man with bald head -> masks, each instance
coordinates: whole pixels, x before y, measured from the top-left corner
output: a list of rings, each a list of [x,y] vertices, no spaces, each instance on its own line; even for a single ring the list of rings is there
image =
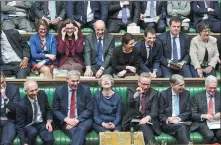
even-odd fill
[[[100,78],[102,74],[111,74],[112,76],[112,72],[111,61],[113,52],[114,44],[114,39],[113,35],[107,33],[105,23],[101,20],[97,20],[94,24],[94,30],[96,31],[86,37],[85,41],[84,50],[84,58],[86,69],[84,76],[94,76],[98,78]]]

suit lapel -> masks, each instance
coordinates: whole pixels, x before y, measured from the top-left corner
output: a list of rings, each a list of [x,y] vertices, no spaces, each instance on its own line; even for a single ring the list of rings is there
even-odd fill
[[[167,42],[167,48],[170,49],[166,51],[169,51],[169,57],[171,60],[172,50],[171,43],[171,39],[170,32],[167,32],[166,37],[167,37],[166,40],[167,38],[166,44]]]
[[[172,88],[171,88],[168,93],[168,97],[169,109],[171,114],[170,114],[172,117]]]
[[[30,112],[30,116],[29,116],[31,120],[29,121],[32,122],[33,114],[32,103],[31,105],[30,99],[29,101],[27,94],[25,97],[25,103],[27,106],[28,110],[32,110],[27,112]]]
[[[66,110],[65,112],[67,113],[68,116],[68,101],[69,97],[68,90],[69,92],[68,88],[68,87],[67,83],[64,87],[64,88],[63,92],[64,90],[63,94],[65,94],[62,96],[68,96],[63,98],[65,101],[65,105],[64,103],[65,107],[65,111]]]
[[[202,108],[206,111],[203,113],[208,113],[208,108],[207,103],[206,92],[202,94],[204,95],[201,97],[202,105],[203,107]]]
[[[93,45],[92,49],[93,47],[95,51],[93,52],[97,53],[97,48],[98,46],[97,41],[97,37],[95,33],[93,33],[92,40],[93,43],[94,41]]]
[[[220,112],[221,109],[220,104],[220,93],[218,92],[216,92],[214,100],[215,102],[215,114],[219,112]]]
[[[102,51],[103,57],[105,53],[107,49],[108,44],[107,46],[109,40],[105,37],[107,37],[107,35],[108,34],[104,33],[103,42]]]
[[[179,36],[180,46],[181,52],[180,56],[182,59],[182,55],[184,52],[184,47],[185,49],[184,45],[185,47],[185,43],[186,42],[182,41],[186,39],[183,39],[183,35],[181,33]]]
[[[142,43],[141,49],[140,47],[142,53],[141,53],[144,57],[146,61],[147,58],[147,54],[145,42],[144,40]],[[144,63],[145,63],[145,62],[144,61]]]

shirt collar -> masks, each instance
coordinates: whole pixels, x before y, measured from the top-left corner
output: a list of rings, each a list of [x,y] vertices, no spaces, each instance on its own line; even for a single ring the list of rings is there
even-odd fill
[[[35,99],[37,101],[38,100],[37,97],[34,99],[32,99],[28,97],[28,98],[32,104],[33,102],[34,104]]]
[[[172,96],[178,96],[180,95],[176,95],[174,91],[173,90],[174,89],[171,89],[172,91]]]
[[[149,49],[150,49],[150,47],[146,42],[145,40],[145,47]]]
[[[103,37],[102,35],[101,39],[103,40],[104,35]],[[95,36],[97,37],[97,40],[99,40],[99,37]]]
[[[173,34],[171,32],[170,35],[172,40],[174,36],[175,37],[175,36],[171,35]],[[176,37],[177,38],[179,38],[179,33]]]
[[[208,92],[206,92],[206,97],[209,98],[210,98],[210,94],[209,96]],[[213,97],[212,96],[212,98],[213,98]]]

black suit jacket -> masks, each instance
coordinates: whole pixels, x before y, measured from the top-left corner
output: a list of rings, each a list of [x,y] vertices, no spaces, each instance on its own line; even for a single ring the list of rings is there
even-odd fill
[[[30,50],[29,46],[26,41],[23,40],[23,39],[17,30],[3,30],[11,46],[17,55],[22,59],[25,57],[27,57],[30,61]]]
[[[161,44],[162,48],[161,47],[162,51],[162,54],[160,62],[161,62],[161,65],[168,66],[168,62],[167,61],[168,59],[171,60],[172,51],[171,40],[171,36],[169,31],[167,32],[165,32],[159,35],[158,35],[157,39],[158,38]],[[190,43],[189,36],[187,34],[180,32],[179,35],[181,53],[180,57],[181,56],[180,60],[177,61],[185,61],[187,65],[188,64],[190,60],[189,53]]]
[[[78,117],[77,119],[81,122],[82,122],[88,119],[91,119],[92,116],[93,106],[92,98],[91,93],[89,86],[88,86],[81,84],[80,84],[77,90],[77,111]],[[64,85],[58,86],[55,91],[54,96],[52,107],[53,111],[55,115],[59,120],[61,126],[64,122],[65,124],[64,120],[68,115],[68,85],[66,84]]]
[[[95,32],[94,32],[91,34],[86,36],[84,48],[84,57],[85,65],[88,66],[92,65],[97,64],[98,51],[98,42],[97,37]],[[110,66],[111,65],[112,55],[113,55],[114,43],[115,42],[114,39],[113,35],[109,34],[106,32],[104,33],[103,42],[103,49],[102,47],[104,61],[102,65],[102,67],[106,68]]]
[[[159,102],[159,120],[161,125],[166,124],[166,119],[167,121],[168,117],[172,117],[172,90],[173,89],[169,88],[168,89],[162,92],[161,91]],[[179,94],[179,103],[180,115],[178,116],[181,120],[182,121],[188,121],[190,118],[191,111],[190,110],[190,95],[189,91],[185,90]]]
[[[37,19],[41,19],[43,16],[47,16],[49,14],[48,5],[48,1],[36,1],[34,4],[34,9],[35,17],[36,15]],[[59,17],[63,20],[64,20],[66,16],[65,1],[55,1],[56,5],[56,18]]]
[[[147,67],[148,68],[153,68],[159,70],[160,70],[160,59],[162,54],[161,49],[161,47],[159,41],[156,41],[153,46],[149,51],[148,63],[146,64],[145,64],[147,61],[147,53],[146,49],[145,40],[143,40],[138,42],[137,42],[135,46],[137,48],[139,48],[139,54],[141,58],[140,65],[140,69]]]
[[[5,102],[5,110],[6,112],[6,108],[10,110],[10,111],[6,113],[6,117],[9,118],[7,119],[14,122],[16,119],[16,106],[18,102],[20,99],[20,95],[18,86],[14,84],[11,84],[7,83],[6,86],[6,95],[9,100],[7,104]]]
[[[205,9],[205,5],[204,1],[192,1],[192,4],[191,5],[194,16],[194,18],[193,16],[194,22],[195,24],[199,22],[204,16],[204,14],[207,14],[208,16],[208,18],[213,18],[218,19],[219,17],[219,8],[218,1],[210,1],[210,8],[214,9],[214,11],[212,12],[210,11],[209,13],[206,7]]]
[[[140,2],[136,1],[129,1],[129,2],[130,18],[132,22],[136,23],[137,24],[139,20],[140,16]],[[120,9],[121,11],[120,1],[110,1],[109,4],[109,10],[108,8],[109,14],[109,19],[114,18],[112,19],[117,19],[117,17],[119,13]]]
[[[18,103],[16,112],[17,126],[17,130],[20,140],[21,144],[24,144],[26,141],[25,127],[32,122],[33,116],[33,112],[31,103],[26,94],[25,98]],[[53,118],[51,110],[49,106],[48,99],[47,95],[46,94],[43,90],[39,90],[38,94],[37,95],[38,104],[40,107],[41,112],[42,114],[42,118],[45,123],[48,120],[53,120]]]
[[[166,8],[167,4],[166,1],[157,1],[156,4],[156,15],[160,17],[161,21],[162,20],[166,19]],[[148,1],[141,1],[141,13],[144,14],[146,10],[147,2]]]
[[[126,66],[132,66],[136,68],[137,68],[137,73],[139,70],[140,61],[139,52],[138,50],[135,46],[133,49],[131,53],[132,53],[131,59],[130,59],[129,63],[126,63],[123,56],[124,54],[123,50],[122,45],[119,46],[114,48],[114,51],[112,59],[112,66],[115,72],[116,73],[117,73],[123,70],[126,70]],[[127,72],[130,72],[128,69]]]
[[[208,114],[208,108],[206,95],[206,91],[204,91],[200,93],[195,96],[191,99],[191,104],[192,120],[193,122],[190,128],[191,132],[192,131],[196,130],[199,126],[200,123],[206,122],[206,120],[205,119],[201,120],[201,115],[204,114]],[[215,114],[219,112],[221,112],[221,105],[220,101],[221,101],[220,97],[220,93],[218,92],[216,92],[214,100],[215,104]]]
[[[146,99],[145,111],[143,117],[148,116],[148,114],[151,118],[151,122],[153,122],[153,130],[154,130],[156,134],[160,135],[161,131],[159,129],[159,124],[157,119],[158,115],[158,108],[159,92],[156,90],[151,88],[149,92],[148,99]],[[127,94],[128,110],[125,116],[124,117],[122,122],[122,126],[123,130],[129,130],[129,126],[130,122],[132,119],[138,117],[136,116],[140,116],[140,110],[139,112],[140,104],[140,97],[138,97],[134,99],[134,95],[136,91],[136,88],[128,88]]]

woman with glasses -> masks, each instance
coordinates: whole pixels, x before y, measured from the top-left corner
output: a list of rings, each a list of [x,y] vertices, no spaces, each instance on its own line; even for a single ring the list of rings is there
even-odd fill
[[[93,116],[93,127],[96,132],[101,132],[120,131],[121,129],[121,113],[122,103],[121,105],[122,100],[120,94],[111,89],[114,84],[114,80],[112,76],[108,74],[106,74],[102,76],[98,83],[101,87],[101,90],[96,93],[93,100],[94,107]]]
[[[51,78],[52,78],[52,76],[53,64],[56,58],[56,54],[57,44],[55,35],[49,33],[49,27],[46,21],[47,20],[40,19],[36,27],[37,33],[32,36],[31,35],[30,42],[31,56],[32,72],[36,73],[37,75],[39,72],[40,76],[40,77]]]
[[[59,57],[58,68],[64,70],[77,70],[82,73],[83,66],[83,40],[84,38],[82,34],[80,29],[76,23],[70,19],[68,19],[64,21],[59,32],[59,35],[57,39],[58,45],[58,51]]]
[[[216,76],[215,69],[217,62],[218,64],[219,58],[219,54],[217,46],[217,40],[215,37],[211,36],[210,35],[210,27],[208,24],[202,23],[204,24],[200,24],[198,28],[199,34],[193,38],[192,37],[190,48],[191,68],[190,66],[191,72],[193,77],[206,77],[210,75]]]

